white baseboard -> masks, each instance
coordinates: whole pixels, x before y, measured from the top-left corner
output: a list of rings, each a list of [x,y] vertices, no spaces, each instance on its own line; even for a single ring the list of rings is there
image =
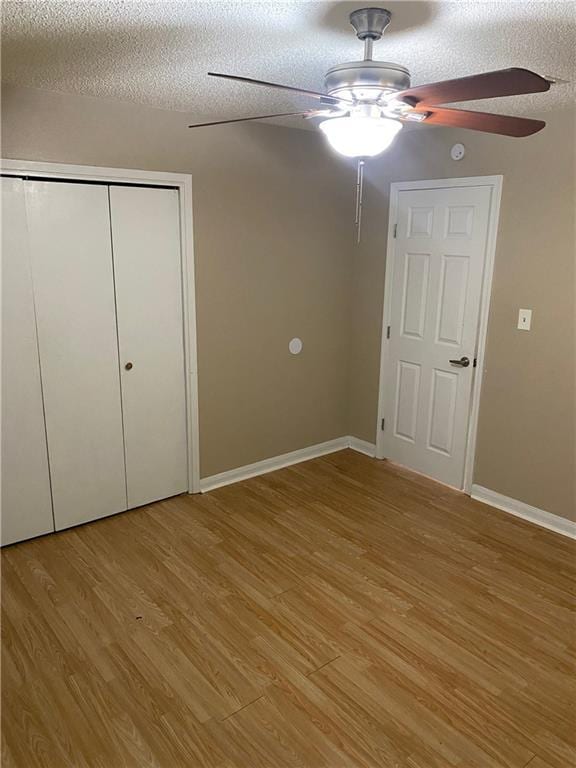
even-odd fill
[[[280,469],[315,458],[349,448],[373,457],[375,453],[375,445],[349,436],[339,438],[250,464],[201,479],[200,484],[200,492],[205,492]]]
[[[348,447],[358,452],[366,455],[370,457],[374,458],[376,454],[376,445],[352,436],[348,437],[349,443]]]
[[[305,461],[344,449],[350,446],[347,436],[339,438],[280,455],[201,479],[200,487],[203,492],[261,475]]]
[[[562,535],[576,539],[576,523],[562,517],[532,506],[478,485],[473,485],[471,491],[472,498],[485,503]]]
[[[201,492],[205,492],[303,462],[348,448],[371,457],[375,457],[376,445],[352,436],[346,436],[250,464],[201,479],[200,484]],[[472,485],[471,497],[540,526],[570,538],[576,539],[576,523],[478,485]]]

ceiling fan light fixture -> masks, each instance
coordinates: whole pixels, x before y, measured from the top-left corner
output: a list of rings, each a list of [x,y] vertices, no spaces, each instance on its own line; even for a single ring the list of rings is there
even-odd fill
[[[402,127],[402,123],[392,118],[368,116],[352,116],[327,119],[321,122],[319,127],[326,137],[332,148],[342,155],[349,157],[373,157],[386,150]]]

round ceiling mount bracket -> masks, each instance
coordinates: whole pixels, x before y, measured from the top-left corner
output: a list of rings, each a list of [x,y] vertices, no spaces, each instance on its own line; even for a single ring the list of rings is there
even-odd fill
[[[379,40],[391,19],[391,12],[383,8],[369,7],[356,10],[351,13],[349,19],[356,32],[357,37],[361,40]]]

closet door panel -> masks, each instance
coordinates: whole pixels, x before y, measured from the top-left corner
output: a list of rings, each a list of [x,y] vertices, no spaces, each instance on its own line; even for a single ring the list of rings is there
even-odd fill
[[[112,232],[116,286],[127,477],[128,506],[133,507],[187,491],[187,455],[181,261],[178,194],[176,190],[128,187],[110,187]]]
[[[40,372],[26,221],[23,180],[14,178],[1,178],[2,220],[2,494],[1,545],[8,544],[50,532],[54,530]]]
[[[108,515],[126,509],[125,470],[109,209],[107,186],[30,181],[25,183],[45,408],[56,530]]]

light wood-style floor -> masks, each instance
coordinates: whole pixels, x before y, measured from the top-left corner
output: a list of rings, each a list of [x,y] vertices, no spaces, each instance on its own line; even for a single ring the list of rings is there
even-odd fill
[[[574,649],[574,542],[533,526],[389,464],[346,451],[196,497],[180,497],[61,533],[3,550],[2,767],[143,768],[284,768],[567,768],[576,764]]]

